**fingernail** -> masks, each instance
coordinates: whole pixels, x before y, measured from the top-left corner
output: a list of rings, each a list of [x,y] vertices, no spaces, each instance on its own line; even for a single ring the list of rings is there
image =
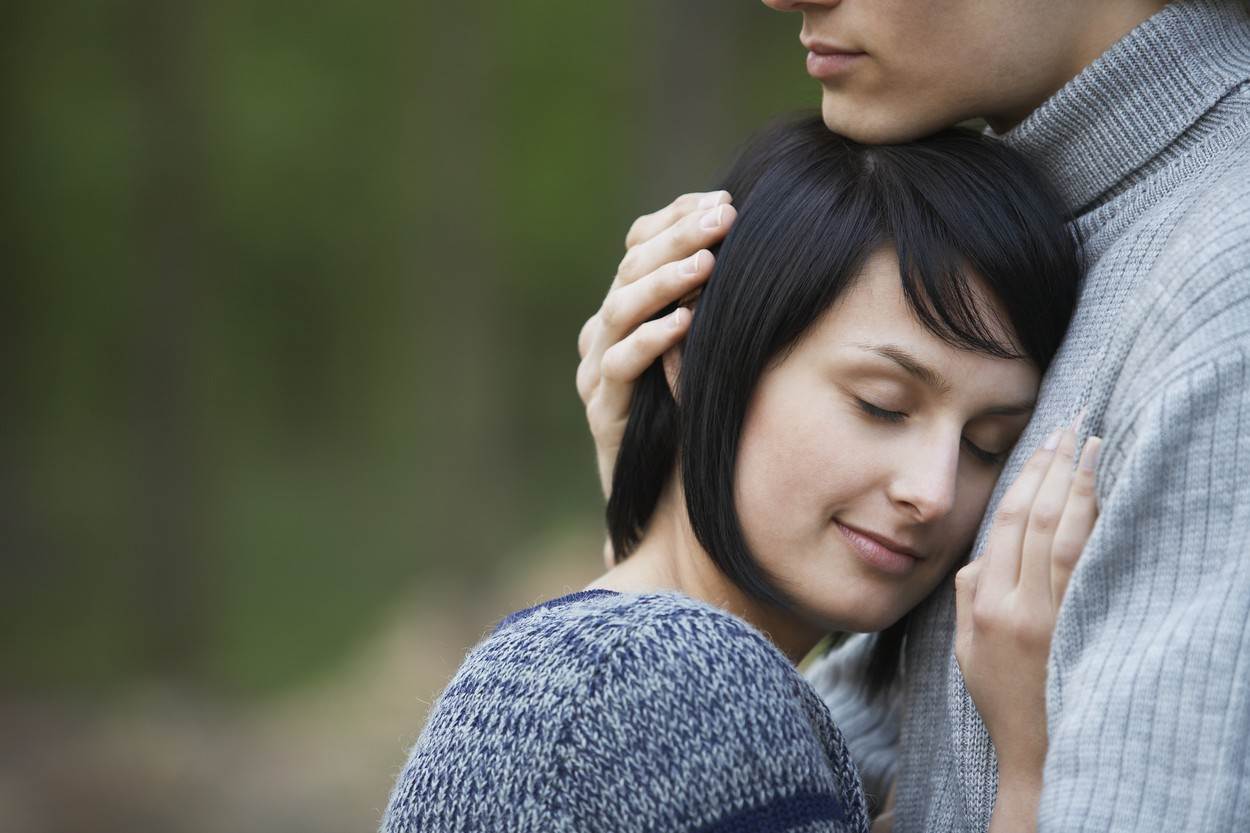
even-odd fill
[[[1051,451],[1055,450],[1058,446],[1062,432],[1062,429],[1057,428],[1050,433],[1042,445],[1042,450]]]
[[[1091,471],[1095,470],[1100,456],[1102,441],[1100,437],[1090,437],[1087,441],[1085,453],[1082,456],[1080,463],[1080,468],[1087,471]]]
[[[718,228],[722,223],[724,210],[724,206],[720,206],[705,214],[700,222],[700,227],[706,230],[710,230]]]
[[[674,329],[682,327],[686,323],[688,315],[690,311],[685,307],[679,307],[670,315],[670,327]]]
[[[683,261],[679,270],[679,274],[683,276],[694,276],[699,270],[701,261],[702,251],[700,251]]]
[[[704,196],[700,201],[697,207],[702,210],[707,210],[716,206],[719,202],[724,191],[719,191]]]

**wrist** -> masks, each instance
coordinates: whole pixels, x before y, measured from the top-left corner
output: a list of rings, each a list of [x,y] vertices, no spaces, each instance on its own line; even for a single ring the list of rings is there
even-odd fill
[[[989,827],[990,833],[1028,833],[1036,830],[1037,813],[1040,803],[1042,784],[1040,773],[1035,776],[1031,771],[1009,771],[1005,773],[1000,770],[1000,774],[997,793]]]
[[[998,792],[1001,796],[1005,792],[1021,796],[1040,795],[1043,783],[1042,774],[1040,768],[1035,770],[1031,768],[1011,769],[999,769]]]
[[[1040,794],[1043,780],[1044,754],[1040,756],[1021,756],[1004,759],[1000,758],[998,764],[998,774],[999,794],[1006,790],[1023,795]]]
[[[1036,786],[1040,788],[1048,746],[1048,739],[1044,728],[1023,731],[1017,730],[1006,737],[997,737],[991,732],[991,739],[997,760],[998,778],[1000,784],[1006,782],[1025,787]]]

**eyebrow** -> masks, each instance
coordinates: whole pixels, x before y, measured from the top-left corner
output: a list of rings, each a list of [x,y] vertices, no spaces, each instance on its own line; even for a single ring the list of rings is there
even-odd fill
[[[916,357],[904,349],[895,345],[887,344],[882,345],[861,343],[854,346],[892,361],[909,374],[942,395],[948,394],[951,390],[951,385],[938,371],[926,365]],[[1035,400],[987,408],[983,415],[995,415],[1010,416],[1031,414],[1035,406]]]

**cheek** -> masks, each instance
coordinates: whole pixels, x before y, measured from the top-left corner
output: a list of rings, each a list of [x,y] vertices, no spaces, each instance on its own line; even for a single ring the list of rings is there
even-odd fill
[[[792,540],[803,535],[816,525],[823,526],[835,479],[832,473],[842,469],[844,462],[837,446],[835,431],[810,408],[769,408],[765,406],[752,411],[745,422],[740,444],[735,480],[735,500],[744,531],[753,545],[769,540]]]
[[[876,466],[887,452],[834,395],[809,395],[799,400],[789,397],[762,398],[748,414],[741,437],[735,479],[735,501],[743,529],[753,548],[762,553],[768,541],[797,543],[826,533],[831,515],[854,500],[878,480]],[[806,387],[809,392],[820,389],[814,382]]]

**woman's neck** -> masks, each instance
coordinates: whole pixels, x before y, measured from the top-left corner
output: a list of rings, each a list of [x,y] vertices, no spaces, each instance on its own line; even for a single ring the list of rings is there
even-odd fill
[[[723,574],[699,543],[691,528],[681,487],[674,478],[659,499],[656,510],[639,544],[629,557],[609,570],[588,587],[632,593],[675,591],[725,610],[745,620],[764,633],[796,665],[815,645],[825,632],[790,611],[761,601],[743,591]]]

